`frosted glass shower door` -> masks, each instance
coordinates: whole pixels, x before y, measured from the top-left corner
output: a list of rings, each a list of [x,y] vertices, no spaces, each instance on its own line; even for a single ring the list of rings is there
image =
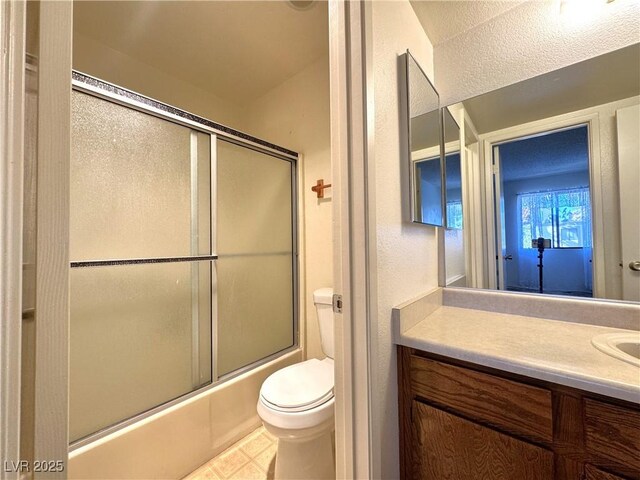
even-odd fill
[[[217,147],[217,306],[217,334],[216,355],[217,375],[222,376],[290,347],[296,343],[294,282],[296,261],[294,247],[293,208],[294,166],[291,162],[219,139]]]
[[[72,101],[71,215],[70,236],[71,275],[70,324],[70,440],[76,441],[190,392],[212,381],[212,315],[211,208],[211,135],[85,93],[73,91]]]

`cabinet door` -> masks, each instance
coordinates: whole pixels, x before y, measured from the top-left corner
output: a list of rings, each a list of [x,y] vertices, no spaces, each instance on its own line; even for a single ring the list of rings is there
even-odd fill
[[[413,470],[411,475],[412,479],[439,480],[499,480],[553,480],[553,453],[540,447],[525,442],[419,402],[413,400],[412,437]]]
[[[623,478],[613,474],[605,472],[591,465],[585,465],[585,480],[624,480]]]
[[[640,414],[634,410],[587,398],[584,402],[585,444],[586,452],[601,460],[596,463],[616,471],[622,467],[626,467],[635,472],[640,472]]]

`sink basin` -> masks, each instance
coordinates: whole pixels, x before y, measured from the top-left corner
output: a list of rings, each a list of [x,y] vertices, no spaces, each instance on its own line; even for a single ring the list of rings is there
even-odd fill
[[[620,360],[627,362],[640,367],[640,332],[631,332],[629,333],[614,333],[598,335],[592,338],[591,342],[593,346],[602,352]]]

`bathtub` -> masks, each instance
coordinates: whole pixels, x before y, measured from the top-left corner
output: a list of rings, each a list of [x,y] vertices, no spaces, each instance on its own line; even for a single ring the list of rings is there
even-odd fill
[[[269,375],[277,370],[302,360],[301,350],[297,349],[199,394],[93,442],[73,450],[69,453],[68,470],[68,479],[180,479],[221,452],[261,424],[256,408],[260,388],[262,383]]]

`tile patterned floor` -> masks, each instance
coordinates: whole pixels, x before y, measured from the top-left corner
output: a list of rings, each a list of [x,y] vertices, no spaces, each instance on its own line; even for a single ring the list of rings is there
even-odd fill
[[[275,466],[275,460],[277,445],[276,439],[272,436],[261,426],[257,429],[187,476],[182,480],[272,480]]]

